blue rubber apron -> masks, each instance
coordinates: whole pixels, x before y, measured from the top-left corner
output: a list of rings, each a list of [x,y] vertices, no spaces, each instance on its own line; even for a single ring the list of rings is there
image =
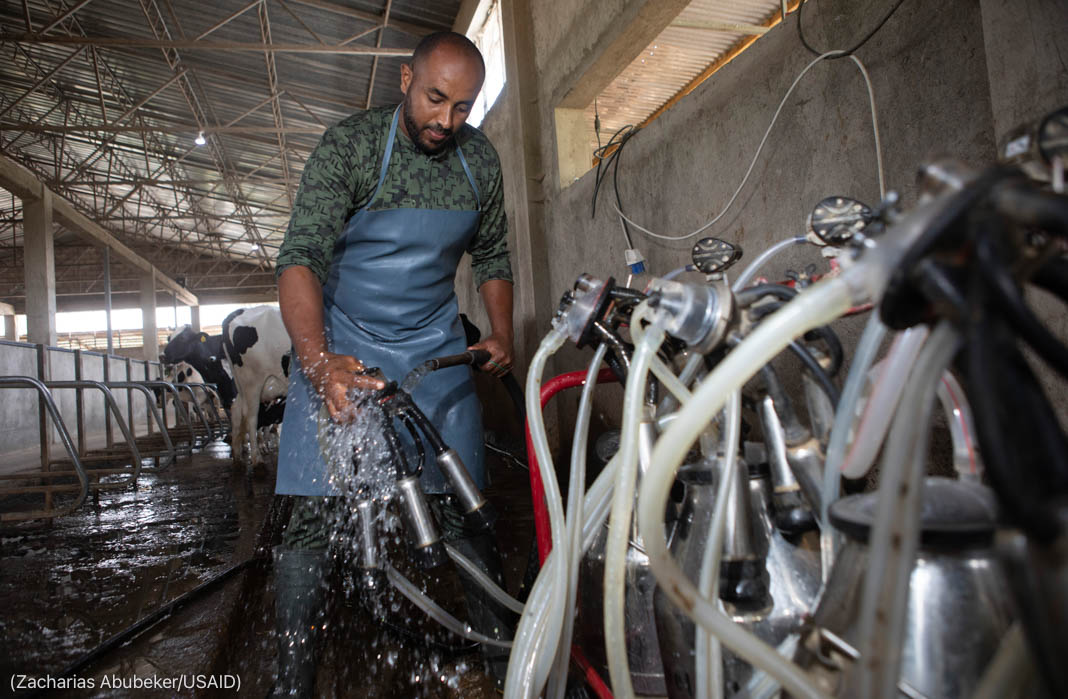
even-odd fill
[[[400,382],[410,370],[430,358],[464,352],[467,346],[453,287],[458,263],[479,227],[480,211],[406,208],[370,211],[386,177],[396,135],[399,110],[393,116],[378,182],[369,202],[352,216],[336,243],[328,280],[324,287],[324,323],[330,351],[355,356],[369,367],[380,367],[386,378]],[[321,446],[324,430],[332,428],[321,400],[300,370],[291,373],[279,453],[276,493],[295,495],[336,495],[342,493],[336,464],[327,465]],[[458,452],[479,488],[485,485],[481,414],[469,366],[461,366],[436,371],[426,376],[412,394],[415,402],[441,432],[446,443]],[[429,453],[421,480],[425,492],[440,493],[448,489]],[[480,194],[458,143],[455,149],[480,207]]]

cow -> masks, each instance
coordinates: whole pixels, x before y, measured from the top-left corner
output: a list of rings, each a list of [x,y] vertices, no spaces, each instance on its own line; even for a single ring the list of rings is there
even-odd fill
[[[225,361],[222,335],[209,336],[205,333],[195,331],[187,324],[170,337],[160,358],[161,362],[166,365],[174,365],[180,362],[186,362],[199,373],[204,382],[216,384],[224,409],[229,414],[236,395],[236,386]]]
[[[233,430],[232,445],[235,461],[241,460],[245,438],[249,440],[252,467],[259,465],[262,458],[257,446],[257,435],[263,404],[275,404],[287,394],[291,349],[291,342],[278,309],[271,306],[258,306],[235,311],[224,319],[222,330],[222,346],[224,354],[229,363],[237,389],[237,396],[230,411]],[[281,409],[275,407],[268,411],[280,417]]]
[[[164,379],[176,385],[187,384],[197,384],[206,383],[200,373],[189,362],[181,361],[176,364],[167,366]],[[194,386],[189,390],[180,390],[179,395],[183,403],[190,404],[195,401],[206,414],[211,414],[214,401],[213,395],[201,387]]]

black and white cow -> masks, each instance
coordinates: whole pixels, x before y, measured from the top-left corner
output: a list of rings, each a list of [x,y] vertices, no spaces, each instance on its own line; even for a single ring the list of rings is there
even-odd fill
[[[205,383],[201,374],[190,364],[184,361],[171,365],[165,365],[163,380],[177,385],[184,384],[196,384]],[[214,399],[212,395],[202,388],[194,386],[188,391],[180,390],[178,394],[182,403],[189,404],[195,401],[204,411],[209,411]],[[162,406],[163,392],[157,394],[157,407]],[[173,395],[169,395],[170,401],[174,401]]]
[[[281,411],[279,401],[287,394],[291,343],[278,309],[271,306],[259,306],[247,309],[240,309],[227,316],[223,323],[222,334],[223,351],[229,363],[237,389],[237,397],[232,406],[231,421],[233,428],[232,447],[237,460],[242,453],[245,438],[249,440],[252,466],[259,464],[262,458],[257,445],[257,434],[263,405],[273,406],[265,411],[280,419]]]
[[[196,332],[187,325],[171,336],[161,356],[161,361],[166,365],[175,365],[181,362],[187,363],[200,374],[204,382],[216,384],[224,409],[229,413],[237,392],[235,384],[225,360],[222,335],[210,336],[202,332]]]

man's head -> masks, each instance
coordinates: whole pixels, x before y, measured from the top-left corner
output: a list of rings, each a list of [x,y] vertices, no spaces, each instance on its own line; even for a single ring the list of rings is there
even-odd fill
[[[401,67],[401,88],[405,96],[402,106],[402,124],[409,137],[424,152],[431,155],[439,153],[451,144],[454,135],[466,121],[484,80],[485,70],[483,59],[476,46],[463,35],[450,32],[442,32],[427,35],[415,49],[411,62]]]

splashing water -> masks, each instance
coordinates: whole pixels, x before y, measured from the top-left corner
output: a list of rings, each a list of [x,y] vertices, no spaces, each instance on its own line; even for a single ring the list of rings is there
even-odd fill
[[[421,364],[412,370],[404,379],[400,386],[400,390],[410,394],[418,385],[427,374],[431,372],[431,367],[426,364]]]

